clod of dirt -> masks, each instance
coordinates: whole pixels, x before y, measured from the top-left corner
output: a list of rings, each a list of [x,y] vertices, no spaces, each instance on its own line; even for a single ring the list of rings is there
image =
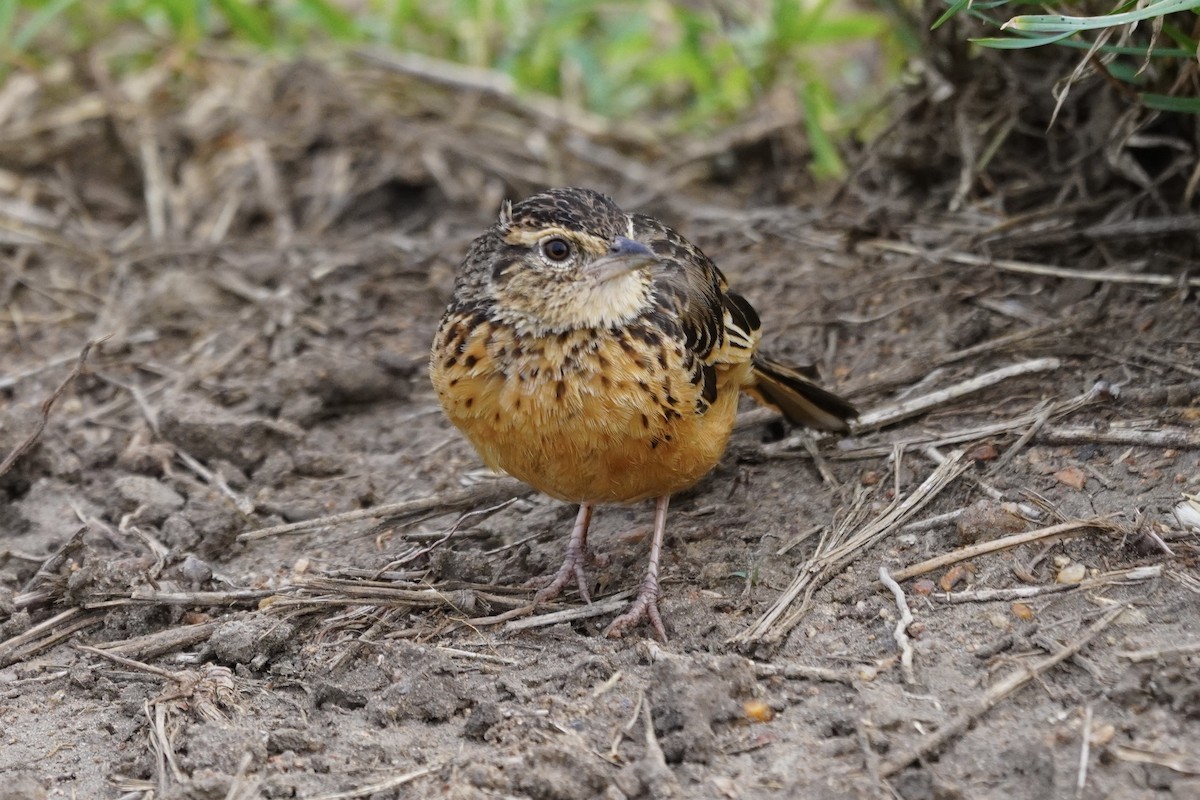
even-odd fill
[[[754,674],[745,659],[731,655],[707,665],[681,658],[669,658],[654,665],[648,696],[665,761],[669,763],[691,762],[708,763],[716,750],[716,735],[713,725],[739,718],[741,711],[741,702],[749,693],[755,682]]]
[[[435,722],[450,719],[455,713],[469,705],[469,700],[464,695],[459,682],[448,676],[417,672],[391,685],[368,703],[368,717],[378,725],[385,726],[406,719],[413,719]]]
[[[163,542],[176,551],[194,550],[206,557],[218,558],[228,553],[228,549],[241,527],[241,518],[236,510],[223,500],[202,495],[192,495],[183,510],[172,514],[164,521],[161,530]]]
[[[598,761],[588,753],[553,745],[532,748],[524,754],[523,765],[517,769],[516,785],[533,800],[573,800],[586,797],[600,797],[610,783],[610,775]]]
[[[981,541],[986,541],[1024,530],[1028,525],[1013,507],[990,500],[982,499],[969,506],[955,521],[960,540],[965,544],[971,544]]]
[[[20,771],[5,774],[3,781],[0,785],[0,800],[44,800],[48,797],[47,790],[33,772]]]
[[[130,512],[140,509],[138,521],[153,525],[159,524],[174,511],[183,507],[185,499],[175,490],[152,478],[139,475],[125,475],[116,479],[113,485],[119,498],[121,511]]]
[[[1200,676],[1187,656],[1178,656],[1174,658],[1166,657],[1160,660],[1136,664],[1124,673],[1110,693],[1110,699],[1143,712],[1150,705],[1167,706],[1173,711],[1192,719],[1200,719]]]
[[[163,407],[160,413],[160,429],[163,437],[196,458],[203,460],[225,459],[243,469],[252,467],[263,460],[268,453],[302,438],[304,432],[289,424],[236,413],[207,402],[192,400],[180,400]]]
[[[325,749],[325,742],[311,730],[288,728],[274,729],[268,733],[267,744],[268,752],[275,755],[288,751],[299,753],[319,752]]]
[[[177,567],[178,574],[194,589],[208,582],[213,577],[213,570],[209,564],[189,553]]]
[[[977,309],[965,318],[948,328],[944,335],[946,343],[955,349],[962,349],[977,343],[986,337],[991,332],[991,313],[983,309]]]
[[[477,705],[472,709],[464,725],[462,733],[466,738],[480,741],[484,740],[488,731],[502,720],[501,710],[498,705],[492,702],[485,702]]]
[[[281,651],[295,637],[295,627],[289,623],[261,616],[248,616],[223,622],[213,633],[208,643],[214,656],[222,662],[232,664],[246,664],[259,670],[275,655]]]
[[[267,758],[267,734],[259,730],[246,730],[224,720],[201,722],[184,728],[179,748],[180,766],[189,772],[203,768],[211,769],[230,775],[236,774],[243,755],[249,753],[252,757],[252,763],[262,764]]]
[[[282,417],[306,424],[341,407],[361,405],[382,401],[402,401],[409,395],[409,382],[391,372],[375,361],[349,357],[345,354],[309,352],[302,356],[279,365],[269,384],[261,388],[262,407],[279,412]]]
[[[366,695],[361,692],[353,691],[334,684],[322,682],[315,685],[312,690],[310,697],[313,707],[318,709],[326,705],[332,705],[348,709],[355,709],[364,708],[368,702]]]

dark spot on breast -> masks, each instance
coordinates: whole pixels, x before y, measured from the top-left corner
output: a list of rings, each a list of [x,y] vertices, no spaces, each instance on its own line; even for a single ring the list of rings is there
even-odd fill
[[[457,356],[452,356],[445,361],[444,366],[446,369],[453,368],[457,363]]]
[[[556,399],[561,400],[565,393],[566,387],[565,382],[561,380],[556,382],[555,391]]]
[[[449,381],[449,386],[452,387],[456,386],[459,382],[459,378],[454,378]]]
[[[611,385],[611,381],[606,375],[602,374],[599,377],[600,384],[604,387],[608,387]]]
[[[522,399],[518,397],[515,401],[514,406],[515,409],[517,410],[521,409]]]
[[[641,421],[644,428],[649,428],[649,417],[645,414],[641,414]]]
[[[600,370],[606,370],[610,367],[610,362],[601,354],[597,354],[597,363]]]
[[[638,387],[643,391],[653,396],[655,393],[652,387],[645,381],[638,380]]]
[[[659,438],[651,438],[649,445],[651,449],[656,449],[660,442]]]
[[[465,408],[471,408],[474,403],[474,397],[467,397],[464,403]]]
[[[506,346],[502,346],[497,350],[496,357],[499,359],[504,359],[507,355],[508,351]]]
[[[478,360],[475,355],[467,355],[464,360],[464,366],[468,369],[473,368],[476,364]]]
[[[668,393],[666,396],[665,402],[670,406],[674,407],[678,402],[676,398],[672,394]]]

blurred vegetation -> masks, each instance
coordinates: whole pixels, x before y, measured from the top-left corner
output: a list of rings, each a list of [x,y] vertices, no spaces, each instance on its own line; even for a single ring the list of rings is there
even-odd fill
[[[614,119],[634,117],[672,132],[705,133],[744,116],[766,98],[787,98],[803,107],[818,173],[835,174],[842,171],[835,142],[899,75],[903,55],[884,16],[842,0],[721,0],[689,3],[627,0],[290,0],[275,2],[231,0],[0,0],[0,62],[5,70],[25,66],[132,31],[140,34],[142,52],[123,53],[127,64],[158,57],[163,48],[185,56],[214,41],[234,40],[265,51],[294,55],[358,46],[383,46],[506,73],[521,90],[542,92]]]
[[[1196,63],[1200,33],[1200,0],[1156,0],[1142,4],[1129,0],[1114,5],[1099,13],[1085,13],[1099,7],[1097,3],[1076,2],[1071,10],[1079,16],[1056,14],[1022,14],[1003,19],[1014,10],[1031,5],[1027,0],[955,0],[934,25],[935,29],[956,15],[969,15],[999,35],[973,38],[975,44],[996,49],[1017,50],[1051,45],[1078,49],[1090,68],[1103,72],[1113,84],[1147,108],[1200,114],[1200,81]]]

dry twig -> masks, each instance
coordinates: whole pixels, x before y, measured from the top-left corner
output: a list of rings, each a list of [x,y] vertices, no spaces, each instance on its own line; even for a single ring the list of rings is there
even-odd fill
[[[1070,521],[969,546],[927,560],[898,571],[893,576],[896,581],[904,581],[954,563],[1028,543],[1054,537],[1060,537],[1085,529],[1117,530],[1116,526],[1105,518],[1098,517],[1089,519]]]
[[[907,634],[907,629],[914,619],[902,589],[899,585],[890,575],[886,567],[880,566],[879,571],[879,577],[881,581],[892,593],[901,616],[897,621],[893,631],[893,637],[901,652],[901,669],[904,682],[910,686],[916,685],[916,681],[913,665],[913,650],[911,642]]]
[[[1181,286],[1200,287],[1200,278],[1190,278],[1179,276],[1123,272],[1112,270],[1080,270],[1006,259],[997,259],[960,252],[932,251],[906,242],[882,240],[863,241],[858,245],[877,252],[890,252],[977,267],[991,267],[1002,271],[1051,277],[1111,283],[1169,287]]]
[[[0,475],[7,473],[19,458],[27,452],[37,441],[48,423],[49,416],[55,404],[62,396],[73,381],[83,373],[87,360],[92,348],[106,341],[110,336],[106,335],[97,339],[89,340],[82,349],[71,372],[60,384],[51,395],[44,400],[41,407],[41,418],[32,433],[24,440],[15,446],[12,450],[0,464]]]
[[[237,537],[238,541],[251,541],[278,535],[292,535],[316,529],[368,519],[395,520],[430,512],[450,513],[486,503],[493,504],[509,498],[526,496],[535,490],[509,477],[489,481],[464,489],[423,498],[378,506],[368,509],[347,512],[244,532]]]

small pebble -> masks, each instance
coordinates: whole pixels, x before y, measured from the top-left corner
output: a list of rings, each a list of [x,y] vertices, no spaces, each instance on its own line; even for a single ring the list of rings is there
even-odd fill
[[[1060,569],[1056,576],[1056,583],[1061,584],[1076,584],[1081,582],[1086,576],[1086,566],[1080,563],[1072,563]]]

